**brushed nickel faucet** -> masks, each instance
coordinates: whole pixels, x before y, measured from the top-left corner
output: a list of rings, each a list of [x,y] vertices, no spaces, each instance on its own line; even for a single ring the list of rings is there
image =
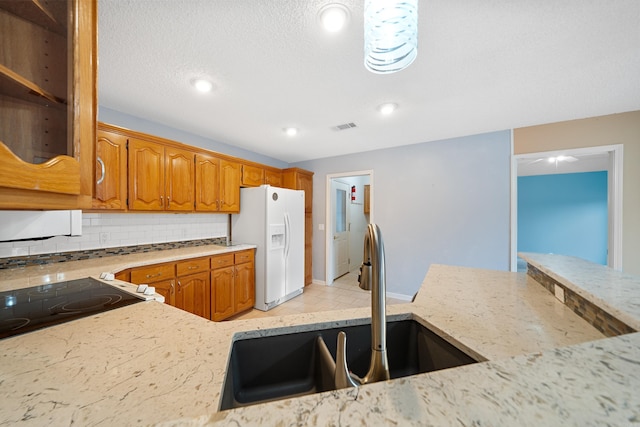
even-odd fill
[[[386,283],[384,245],[379,227],[375,224],[369,224],[364,240],[364,255],[358,279],[360,288],[366,290],[371,290],[372,311],[371,318],[372,344],[370,365],[368,373],[362,378],[348,371],[346,356],[346,334],[342,330],[338,335],[336,358],[336,366],[334,378],[336,388],[356,387],[368,383],[386,380],[390,379],[386,347]]]

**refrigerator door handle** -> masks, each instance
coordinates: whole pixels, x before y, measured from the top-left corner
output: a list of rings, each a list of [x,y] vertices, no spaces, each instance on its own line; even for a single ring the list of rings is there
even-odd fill
[[[284,253],[285,259],[287,259],[289,254],[290,247],[291,229],[290,218],[288,213],[287,211],[284,215],[285,223],[285,244]]]

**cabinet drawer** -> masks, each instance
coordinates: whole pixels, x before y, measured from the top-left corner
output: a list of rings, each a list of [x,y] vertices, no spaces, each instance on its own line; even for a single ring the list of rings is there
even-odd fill
[[[250,262],[254,261],[254,251],[252,250],[246,250],[248,251],[243,251],[235,253],[235,264]]]
[[[148,283],[152,283],[157,281],[170,279],[175,277],[175,264],[172,263],[168,264],[161,264],[138,268],[131,271],[131,282],[135,284]]]
[[[181,261],[176,264],[176,268],[177,276],[183,276],[196,273],[208,271],[209,269],[209,258],[198,258],[196,259],[192,259]]]
[[[228,254],[223,255],[219,255],[212,257],[211,258],[211,269],[215,269],[224,267],[231,266],[234,264],[234,256],[233,252]]]

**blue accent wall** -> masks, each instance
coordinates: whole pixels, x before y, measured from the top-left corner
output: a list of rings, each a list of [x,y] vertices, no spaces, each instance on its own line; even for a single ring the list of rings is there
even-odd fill
[[[518,177],[518,252],[551,253],[574,256],[594,262],[606,265],[607,261],[608,229],[607,186],[607,171]]]

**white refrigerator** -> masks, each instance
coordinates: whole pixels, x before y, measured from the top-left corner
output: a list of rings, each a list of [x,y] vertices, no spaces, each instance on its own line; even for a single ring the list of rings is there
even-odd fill
[[[265,185],[258,187],[240,189],[240,213],[232,216],[232,234],[234,243],[253,244],[257,246],[255,257],[256,281],[256,297],[255,308],[266,311],[302,293],[304,285],[304,191],[287,189]]]

